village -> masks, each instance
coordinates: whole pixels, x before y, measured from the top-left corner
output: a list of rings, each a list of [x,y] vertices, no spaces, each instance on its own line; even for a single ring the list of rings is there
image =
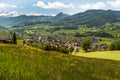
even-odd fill
[[[62,40],[61,37],[57,36],[49,36],[51,35],[47,36],[41,36],[43,35],[39,36],[30,36],[24,39],[23,40],[23,45],[26,46],[26,45],[33,46],[34,48],[33,43],[37,43],[39,46],[39,44],[43,45],[43,46],[47,44],[48,45],[53,47],[53,46],[57,48],[59,47],[63,47],[67,49],[73,48],[72,49],[72,51],[78,51],[81,46],[82,46],[82,42],[84,39],[84,37],[74,37],[73,40],[69,41]],[[108,46],[104,44],[97,44],[102,40],[98,38],[97,38],[93,36],[94,37],[89,37],[90,41],[90,49],[87,51],[91,51],[100,50],[101,51],[102,49],[102,51],[106,50]],[[12,36],[14,35],[0,35],[0,42],[3,43],[11,43],[13,37]],[[53,49],[51,50],[56,50],[54,49]],[[16,37],[17,39],[17,36]]]
[[[82,46],[82,42],[84,39],[84,37],[74,37],[73,40],[69,41],[62,40],[61,37],[53,36],[37,36],[35,37],[29,37],[25,40],[27,41],[26,44],[26,45],[30,45],[35,42],[36,43],[41,43],[43,45],[47,44],[48,45],[58,47],[64,47],[68,49],[71,48],[73,48],[74,51],[78,51],[78,49]],[[96,38],[93,36],[94,37],[89,37],[90,41],[90,47],[89,51],[99,50],[102,51],[106,50],[108,46],[105,44],[97,44],[102,40],[98,38]]]

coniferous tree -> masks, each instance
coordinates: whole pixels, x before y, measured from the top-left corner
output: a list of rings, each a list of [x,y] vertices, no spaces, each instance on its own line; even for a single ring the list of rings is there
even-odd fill
[[[17,40],[16,33],[14,33],[13,36],[13,44],[17,44]]]

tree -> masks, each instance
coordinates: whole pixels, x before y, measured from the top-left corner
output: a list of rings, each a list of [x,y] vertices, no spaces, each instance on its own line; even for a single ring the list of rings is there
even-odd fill
[[[112,42],[110,46],[110,50],[120,50],[120,40],[119,40]]]
[[[14,33],[13,36],[13,42],[11,43],[16,44],[17,44],[17,40],[16,33]]]
[[[82,41],[82,47],[84,51],[85,49],[85,52],[88,52],[88,49],[90,49],[90,39],[87,38]]]

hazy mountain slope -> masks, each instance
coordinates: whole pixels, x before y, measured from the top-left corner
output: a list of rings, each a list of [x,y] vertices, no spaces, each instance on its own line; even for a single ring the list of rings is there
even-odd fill
[[[1,15],[0,20],[0,26],[7,27],[9,27],[21,24],[25,23],[36,22],[50,21],[52,22],[55,21],[59,20],[66,17],[67,16],[69,15],[62,13],[57,14],[59,15],[53,16],[29,16],[23,15],[15,17],[2,17]]]

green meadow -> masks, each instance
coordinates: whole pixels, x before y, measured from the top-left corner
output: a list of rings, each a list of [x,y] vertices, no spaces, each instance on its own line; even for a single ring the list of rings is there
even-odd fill
[[[120,51],[97,51],[95,52],[91,52],[85,53],[83,52],[73,53],[73,55],[78,56],[92,58],[94,58],[107,59],[120,61]]]
[[[53,51],[49,51],[49,52],[43,50],[28,46],[24,46],[7,44],[0,44],[0,80],[120,80],[120,61],[109,60],[101,59],[95,59],[79,57],[74,56]],[[119,52],[114,53],[114,55],[116,55],[120,52],[118,51]],[[97,53],[100,54],[102,53]]]

